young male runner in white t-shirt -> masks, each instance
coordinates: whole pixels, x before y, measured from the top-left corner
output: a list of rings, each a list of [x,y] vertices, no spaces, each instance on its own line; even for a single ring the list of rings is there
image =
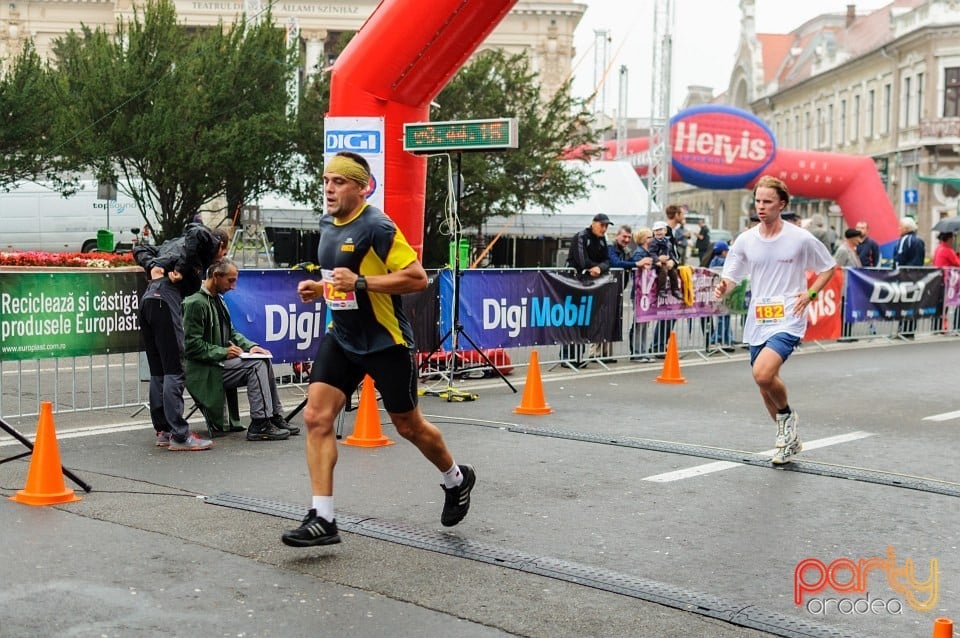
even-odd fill
[[[780,214],[790,202],[786,185],[781,180],[765,175],[757,182],[754,192],[756,213],[761,223],[740,234],[728,253],[720,281],[715,290],[715,298],[720,300],[746,277],[749,281],[751,296],[743,337],[750,347],[750,359],[753,375],[769,414],[777,424],[776,452],[771,460],[775,464],[783,464],[803,449],[798,434],[798,414],[789,407],[786,387],[779,373],[783,364],[800,342],[805,332],[807,308],[833,275],[836,263],[825,246],[808,231],[783,221]],[[814,270],[819,274],[808,290],[806,282],[806,270]]]

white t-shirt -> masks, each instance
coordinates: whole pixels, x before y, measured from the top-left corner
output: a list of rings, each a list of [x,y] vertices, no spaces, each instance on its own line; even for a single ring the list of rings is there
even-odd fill
[[[752,345],[762,345],[774,334],[784,332],[802,338],[806,329],[806,313],[798,317],[794,315],[795,294],[807,291],[805,271],[810,270],[820,273],[834,267],[836,263],[825,246],[808,231],[789,223],[783,223],[781,231],[775,237],[762,237],[759,225],[740,234],[731,248],[724,264],[722,276],[737,283],[746,277],[749,281],[751,299],[743,335],[744,341]]]

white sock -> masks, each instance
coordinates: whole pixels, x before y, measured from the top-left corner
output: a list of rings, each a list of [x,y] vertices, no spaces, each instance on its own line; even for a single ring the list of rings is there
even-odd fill
[[[312,508],[316,510],[317,515],[326,520],[332,522],[334,519],[334,515],[333,496],[320,496],[314,495],[312,498]]]
[[[445,472],[442,473],[444,487],[449,488],[447,489],[458,486],[463,482],[463,476],[458,465],[454,462],[451,468]]]

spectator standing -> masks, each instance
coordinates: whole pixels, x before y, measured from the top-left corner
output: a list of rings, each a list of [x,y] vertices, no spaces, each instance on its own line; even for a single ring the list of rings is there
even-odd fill
[[[925,244],[923,240],[917,236],[917,225],[914,219],[907,217],[900,219],[900,237],[894,255],[894,263],[896,267],[919,267],[924,265],[925,251]]]
[[[142,340],[150,372],[149,400],[151,419],[155,429],[156,445],[174,451],[193,451],[210,449],[212,441],[200,438],[190,431],[188,422],[183,418],[184,360],[184,336],[182,320],[182,300],[208,267],[226,255],[230,239],[224,230],[210,231],[204,227],[188,225],[184,237],[166,242],[172,249],[165,252],[149,250],[135,254],[137,261],[149,274],[150,281],[142,298],[139,311]],[[155,247],[137,246],[144,249]]]
[[[644,227],[636,231],[633,236],[636,247],[631,258],[637,265],[634,284],[631,288],[631,306],[635,306],[636,280],[642,270],[650,270],[653,266],[655,258],[650,250],[653,239],[652,229]],[[647,343],[647,322],[640,322],[639,327],[635,316],[628,334],[630,344],[631,360],[643,362],[652,362],[652,358],[646,355]]]
[[[834,254],[834,258],[839,266],[844,267],[861,268],[861,263],[856,249],[861,241],[861,236],[860,231],[854,228],[847,228],[844,234],[845,239],[838,247]]]
[[[610,259],[608,247],[606,240],[606,232],[611,222],[608,216],[603,213],[599,213],[594,216],[590,226],[578,232],[574,237],[567,258],[567,265],[576,271],[576,276],[582,279],[596,279],[608,272],[610,268]],[[573,359],[577,367],[585,367],[589,362],[581,360],[582,346],[578,344],[566,344],[561,350],[561,358],[565,360]],[[591,344],[591,349],[595,349],[597,345]]]
[[[632,259],[633,251],[629,249],[634,237],[630,225],[621,225],[615,237],[613,243],[608,245],[608,255],[611,268],[619,268],[624,270],[624,277],[623,284],[624,288],[631,286],[630,298],[633,299],[633,292],[634,270],[640,267],[640,261]],[[617,359],[611,358],[612,352],[612,342],[606,342],[602,344],[601,356],[605,358],[600,360],[605,363],[614,363]],[[631,338],[629,345],[631,355],[635,355]],[[633,326],[632,309],[631,309],[630,325]]]
[[[284,419],[269,351],[252,342],[235,328],[221,295],[235,289],[239,274],[235,263],[226,257],[211,267],[199,291],[188,297],[183,303],[184,349],[186,364],[186,388],[216,429],[224,430],[223,417],[225,400],[224,390],[246,386],[250,410],[251,422],[246,435],[247,441],[285,440],[292,434],[299,434],[299,428],[289,425]]]
[[[742,234],[732,246],[724,266],[721,280],[715,290],[715,298],[722,299],[744,278],[748,278],[752,292],[743,338],[750,345],[750,361],[754,378],[768,413],[777,425],[776,452],[770,461],[775,464],[786,463],[803,448],[798,433],[798,415],[789,405],[786,385],[780,376],[780,369],[805,334],[807,309],[832,276],[835,269],[835,262],[825,246],[809,233],[782,220],[781,213],[789,202],[789,194],[783,181],[765,175],[758,180],[754,193],[756,209],[760,224]],[[819,274],[808,289],[806,281],[806,270],[813,270]]]
[[[955,267],[960,267],[960,257],[953,247],[954,234],[949,232],[942,232],[938,234],[938,244],[935,249],[932,262],[933,266],[938,268]]]
[[[954,233],[942,232],[938,236],[938,244],[935,249],[932,262],[933,266],[939,268],[960,267],[960,258],[953,247]],[[954,306],[953,315],[952,329],[956,331],[960,330],[960,308]]]
[[[686,209],[684,206],[672,205],[668,205],[665,210],[667,229],[667,236],[675,246],[676,256],[676,264],[679,265],[685,263],[686,255],[690,240],[690,233],[685,227],[685,219]]]
[[[925,242],[916,235],[917,227],[915,220],[909,217],[903,217],[900,221],[900,236],[894,255],[894,264],[895,268],[906,267],[920,267],[924,266],[925,250]],[[901,336],[907,339],[913,339],[916,331],[916,318],[902,318],[898,323],[898,330]]]
[[[834,250],[834,247],[830,240],[829,233],[823,216],[819,213],[816,213],[811,216],[809,231],[816,238],[827,248],[828,252],[832,254]]]
[[[590,226],[580,231],[575,235],[567,257],[567,265],[576,270],[578,277],[591,278],[597,278],[609,271],[610,267],[609,251],[606,239],[606,231],[611,222],[606,214],[600,213],[594,216]]]
[[[838,266],[848,268],[861,268],[861,263],[856,250],[861,240],[861,236],[860,231],[854,228],[849,228],[845,230],[845,239],[838,247],[834,254],[834,258]],[[841,300],[841,312],[842,332],[840,341],[856,341],[852,336],[852,324],[845,320],[846,314],[844,308],[846,304],[846,299],[844,294]]]
[[[710,336],[710,345],[715,345],[726,351],[732,349],[732,337],[730,327],[730,314],[723,314],[714,317],[715,321],[713,329]],[[710,269],[722,271],[729,251],[729,243],[722,241],[718,241],[712,247],[712,256],[709,266]]]
[[[789,210],[784,210],[781,215],[782,219],[799,227],[801,226],[802,220],[796,212]]]
[[[700,225],[697,235],[695,246],[697,250],[697,254],[699,261],[701,267],[708,267],[712,256],[712,243],[710,237],[710,229],[705,218]]]
[[[863,268],[873,268],[881,266],[881,256],[879,244],[869,236],[869,225],[866,221],[861,221],[856,224],[856,228],[861,234],[861,241],[857,248],[857,253]]]

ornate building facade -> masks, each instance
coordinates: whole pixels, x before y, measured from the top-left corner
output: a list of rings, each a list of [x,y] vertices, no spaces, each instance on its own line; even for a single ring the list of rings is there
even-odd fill
[[[272,4],[264,0],[174,0],[179,22],[189,27],[213,26],[220,22],[228,25],[243,17],[260,15],[269,5],[275,22],[295,34],[300,41],[303,63],[302,74],[305,79],[331,63],[327,44],[339,33],[357,31],[379,3],[373,0],[351,2],[323,0],[281,0]],[[518,2],[503,21],[492,33],[481,48],[500,48],[512,53],[527,51],[546,91],[552,93],[569,78],[574,54],[574,32],[587,7],[572,0],[532,0]],[[86,2],[65,2],[54,0],[5,0],[0,6],[0,64],[17,55],[27,40],[32,40],[41,56],[47,56],[56,38],[83,25],[112,32],[118,18],[132,19],[136,8],[144,4],[127,0],[93,0]]]
[[[726,92],[714,100],[752,112],[766,122],[783,148],[872,156],[897,214],[914,216],[925,235],[941,217],[957,215],[960,202],[960,4],[954,0],[896,0],[876,11],[859,15],[854,4],[846,5],[845,11],[815,17],[787,34],[759,34],[755,32],[755,0],[740,0],[742,38]],[[752,200],[745,192],[701,192],[687,187],[673,188],[673,199],[710,215],[713,221],[733,231],[743,228]],[[830,223],[841,231],[841,213],[832,201],[798,199],[791,207],[804,217],[817,212],[829,216]],[[725,219],[716,213],[726,211]]]

